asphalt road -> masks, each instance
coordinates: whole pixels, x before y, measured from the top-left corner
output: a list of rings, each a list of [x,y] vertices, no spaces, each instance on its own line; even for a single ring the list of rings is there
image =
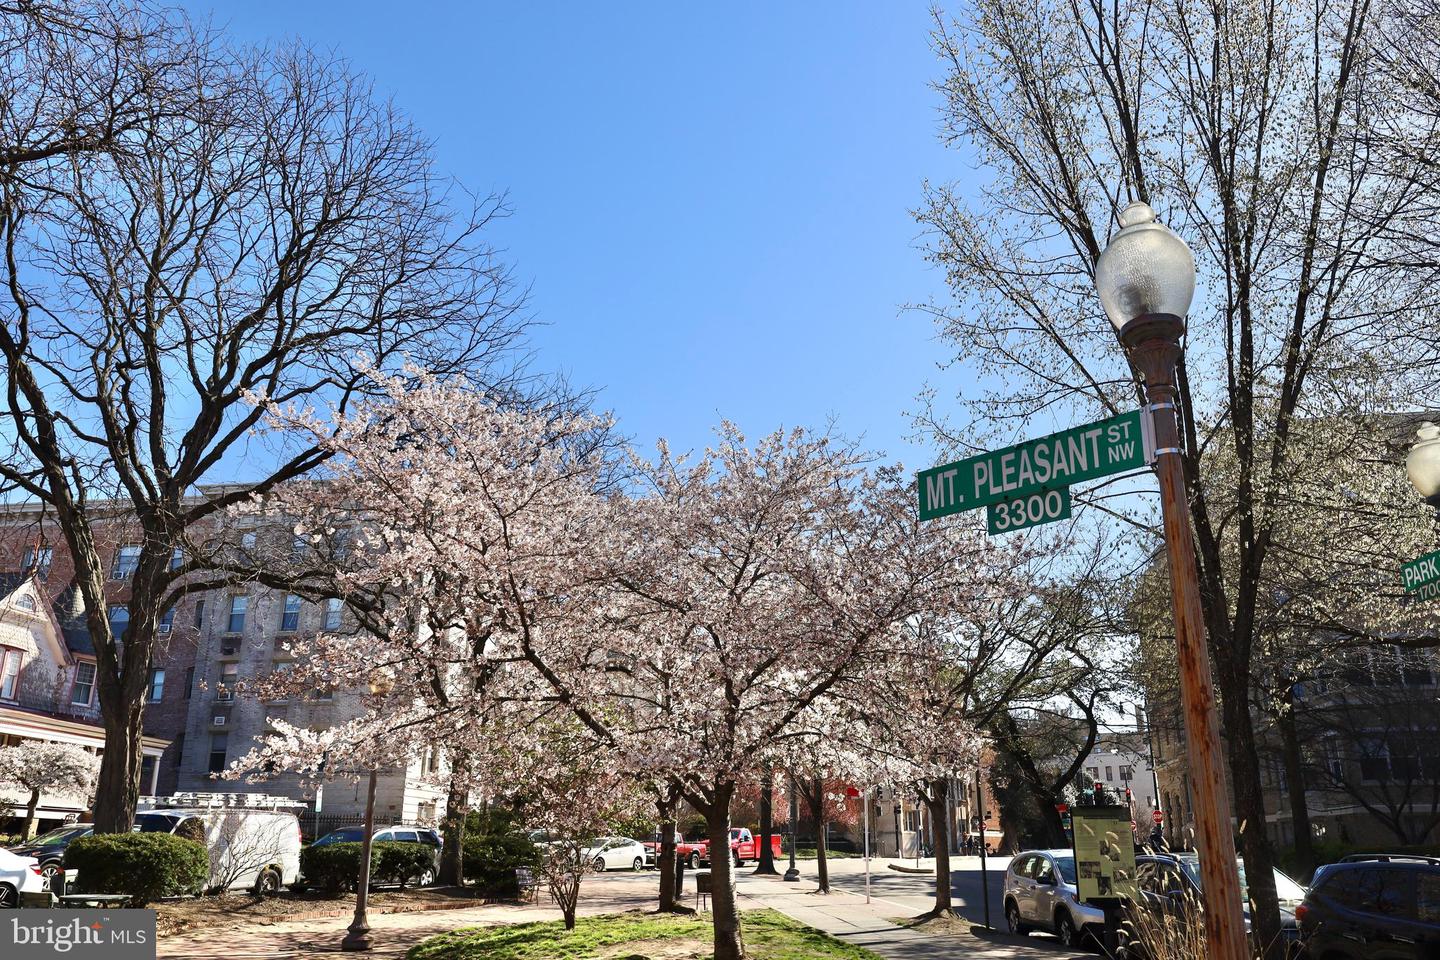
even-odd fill
[[[986,863],[988,883],[983,886],[979,857],[952,857],[951,888],[955,908],[968,920],[981,925],[986,918],[982,889],[989,888],[990,925],[1002,931],[1005,925],[1002,902],[1004,872],[1009,862],[1009,857],[988,857]],[[931,871],[924,875],[897,872],[888,868],[891,862],[914,870],[915,860],[893,860],[876,858],[871,860],[871,896],[897,905],[896,916],[918,915],[930,909],[934,902],[935,885],[932,860],[921,860],[921,868]],[[865,891],[864,864],[863,859],[828,860],[832,888],[863,895]],[[814,860],[800,860],[802,881],[814,882]],[[1059,951],[1058,941],[1046,934],[1034,933],[1030,938],[1037,947],[1049,942]]]

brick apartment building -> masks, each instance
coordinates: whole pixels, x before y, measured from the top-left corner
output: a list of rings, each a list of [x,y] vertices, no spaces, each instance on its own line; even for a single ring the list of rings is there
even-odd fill
[[[319,729],[344,721],[359,712],[359,698],[351,691],[318,691],[302,700],[266,704],[234,691],[235,684],[287,668],[286,641],[309,631],[343,629],[351,624],[340,602],[306,603],[291,595],[251,585],[244,588],[191,595],[161,617],[162,640],[150,670],[144,725],[142,793],[251,792],[286,796],[311,809],[304,821],[307,829],[357,820],[364,812],[364,792],[352,773],[337,763],[336,778],[323,789],[317,816],[315,790],[286,775],[258,783],[216,780],[214,774],[248,751],[276,717]],[[0,745],[32,739],[79,743],[99,753],[104,741],[95,689],[95,654],[65,543],[54,522],[31,505],[0,506]],[[376,822],[428,821],[443,814],[445,790],[438,784],[445,771],[440,757],[432,753],[412,760],[407,769],[383,772],[377,783]],[[128,617],[129,582],[139,551],[122,516],[96,526],[101,556],[108,561],[107,614],[113,630],[122,630]],[[288,530],[236,527],[217,534],[246,548],[274,545],[290,537]],[[43,824],[84,814],[89,798],[42,797]],[[0,833],[6,818],[24,814],[20,790],[0,784]]]

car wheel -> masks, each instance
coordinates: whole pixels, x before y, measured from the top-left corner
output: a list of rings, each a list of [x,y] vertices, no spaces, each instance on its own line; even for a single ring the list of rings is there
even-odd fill
[[[1062,946],[1068,949],[1073,949],[1079,946],[1079,934],[1073,920],[1068,912],[1062,910],[1057,913],[1055,923],[1055,933]]]
[[[632,863],[632,868],[634,872],[641,872],[645,866],[643,857],[635,857]]]
[[[733,856],[733,862],[736,867],[743,867],[744,861],[737,851]]]
[[[12,909],[18,907],[18,895],[15,887],[4,883],[0,883],[0,909]]]
[[[597,857],[593,863],[594,870],[597,872],[604,872],[606,869],[606,865],[605,860],[601,857]]]
[[[1005,909],[1005,913],[1008,931],[1012,934],[1022,936],[1028,935],[1030,928],[1021,921],[1020,913],[1016,902],[1012,900],[1007,902]]]
[[[700,854],[698,852],[692,852],[689,859],[689,865],[692,870],[698,870],[701,865],[701,859]]]
[[[282,878],[279,873],[272,869],[266,869],[261,871],[256,881],[254,892],[257,896],[269,896],[278,893],[282,885]]]
[[[436,879],[436,874],[434,869],[426,869],[416,878],[415,887],[425,887],[434,886]]]
[[[52,881],[62,870],[60,863],[56,861],[50,861],[41,865],[40,872],[41,876],[47,880]]]

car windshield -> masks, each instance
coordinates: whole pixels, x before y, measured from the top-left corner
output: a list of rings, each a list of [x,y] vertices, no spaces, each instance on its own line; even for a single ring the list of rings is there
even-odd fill
[[[336,829],[317,840],[315,846],[339,842],[361,842],[364,837],[364,829],[359,827]]]
[[[88,834],[92,828],[88,827],[65,827],[50,831],[35,838],[30,845],[37,846],[51,846],[64,844],[77,837]]]
[[[1055,857],[1055,862],[1060,872],[1063,882],[1074,885],[1077,881],[1077,877],[1074,858],[1069,856]]]
[[[168,833],[172,832],[177,821],[172,816],[150,813],[143,813],[136,816],[134,826],[134,832],[155,832]]]
[[[1274,876],[1278,899],[1283,902],[1304,900],[1305,890],[1289,877],[1275,869]],[[1198,889],[1202,887],[1197,857],[1182,857],[1179,861],[1182,868]],[[1249,897],[1244,864],[1241,860],[1237,865],[1242,898],[1248,901]]]

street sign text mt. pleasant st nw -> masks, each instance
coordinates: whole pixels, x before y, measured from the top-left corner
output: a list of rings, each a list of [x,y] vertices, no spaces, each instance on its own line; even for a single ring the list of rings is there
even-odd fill
[[[918,476],[919,519],[926,520],[966,511],[1045,490],[1052,490],[1090,479],[1142,468],[1146,465],[1146,446],[1142,433],[1142,412],[1138,410],[920,472]]]

